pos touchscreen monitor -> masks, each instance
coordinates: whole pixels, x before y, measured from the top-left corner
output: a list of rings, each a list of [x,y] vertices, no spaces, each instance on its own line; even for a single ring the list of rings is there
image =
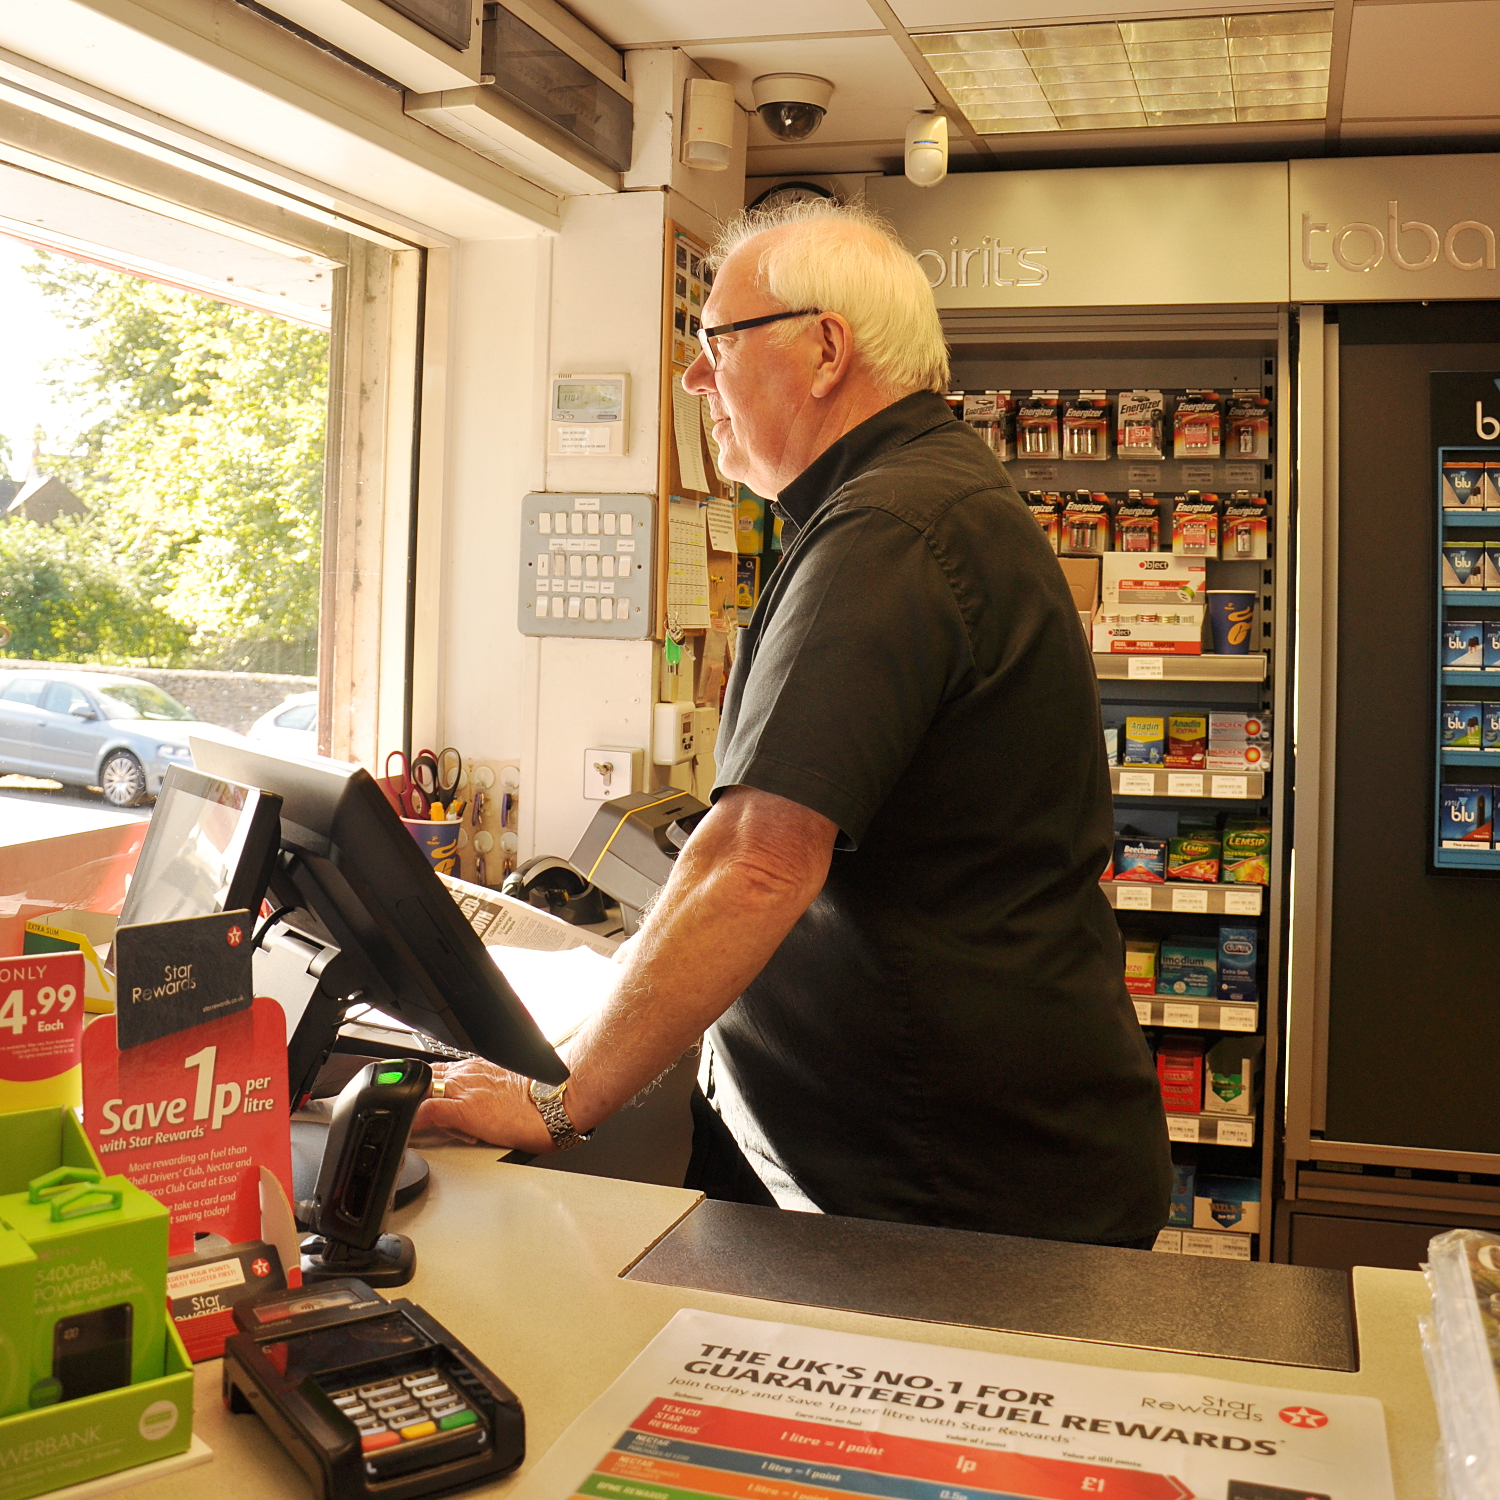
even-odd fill
[[[373,777],[359,765],[279,754],[237,737],[192,737],[190,741],[197,768],[281,797],[280,843],[268,895],[287,927],[323,950],[310,969],[318,983],[289,1042],[289,1079],[294,1109],[306,1098],[351,1005],[370,1005],[429,1035],[530,1078],[560,1084],[569,1072],[522,1005]]]

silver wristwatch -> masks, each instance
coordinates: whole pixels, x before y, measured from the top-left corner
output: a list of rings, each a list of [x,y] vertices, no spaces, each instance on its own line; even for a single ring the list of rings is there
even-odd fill
[[[563,1102],[568,1085],[567,1081],[557,1085],[550,1085],[534,1079],[529,1085],[529,1093],[549,1131],[555,1151],[563,1151],[582,1144],[592,1139],[593,1132],[578,1133],[568,1115]]]

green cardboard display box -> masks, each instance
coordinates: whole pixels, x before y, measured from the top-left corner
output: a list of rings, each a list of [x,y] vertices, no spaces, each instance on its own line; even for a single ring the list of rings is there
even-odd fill
[[[17,1500],[183,1452],[192,1444],[193,1367],[165,1312],[166,1209],[123,1178],[106,1178],[73,1112],[65,1107],[0,1114],[0,1411],[15,1414],[0,1416],[0,1500]],[[112,1360],[134,1382],[65,1400],[56,1399],[69,1376],[84,1385]],[[25,1409],[36,1394],[54,1403]]]

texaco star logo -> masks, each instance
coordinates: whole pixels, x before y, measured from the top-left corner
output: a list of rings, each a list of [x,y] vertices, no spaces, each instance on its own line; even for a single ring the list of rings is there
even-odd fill
[[[228,929],[226,936],[228,944],[232,947],[237,947],[243,939],[244,934],[241,928],[237,924]]]
[[[1296,1406],[1281,1409],[1278,1414],[1281,1420],[1291,1426],[1308,1429],[1322,1428],[1328,1424],[1329,1419],[1326,1414],[1319,1410],[1305,1406]]]
[[[269,1261],[263,1257],[258,1257],[252,1262],[251,1267],[252,1272],[255,1276],[263,1278],[270,1274],[271,1268]]]

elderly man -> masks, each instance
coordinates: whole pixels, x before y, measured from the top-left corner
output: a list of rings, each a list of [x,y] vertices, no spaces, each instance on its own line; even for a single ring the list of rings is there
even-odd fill
[[[752,1190],[724,1194],[841,1214],[1145,1248],[1166,1220],[1171,1166],[1153,1063],[1123,988],[1121,940],[1098,882],[1112,842],[1110,794],[1091,663],[1061,571],[1002,468],[944,402],[948,358],[931,294],[917,264],[879,221],[860,211],[821,205],[746,219],[729,230],[686,389],[707,396],[724,473],[777,500],[785,551],[739,648],[724,706],[715,797],[628,955],[613,997],[565,1049],[573,1077],[560,1094],[477,1061],[452,1065],[424,1121],[534,1152],[565,1147],[616,1109],[708,1031],[705,1087],[717,1112],[700,1121],[699,1142],[731,1134]]]

